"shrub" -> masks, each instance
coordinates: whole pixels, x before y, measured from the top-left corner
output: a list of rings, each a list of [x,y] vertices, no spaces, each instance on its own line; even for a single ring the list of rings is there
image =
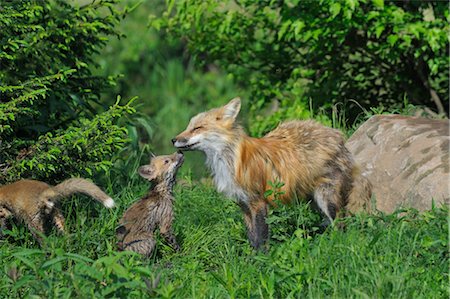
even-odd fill
[[[120,32],[124,34],[126,38],[112,38],[96,59],[101,66],[96,72],[100,74],[116,74],[120,76],[114,89],[109,90],[109,96],[119,93],[124,97],[139,96],[140,100],[139,112],[145,115],[145,120],[151,124],[152,131],[151,139],[140,139],[140,144],[150,144],[152,150],[156,153],[168,153],[174,150],[171,140],[174,136],[184,129],[190,117],[203,110],[223,104],[232,98],[243,94],[237,91],[232,80],[211,64],[204,69],[195,66],[190,56],[185,54],[185,43],[180,39],[171,37],[163,32],[148,27],[149,14],[160,15],[165,8],[165,1],[160,0],[156,1],[122,0],[118,6],[136,6],[119,25]]]
[[[448,113],[448,25],[449,13],[445,2],[409,1],[405,2],[374,0],[269,1],[229,1],[225,2],[184,0],[179,1],[169,1],[164,18],[158,18],[153,21],[153,26],[185,39],[191,53],[207,63],[215,62],[235,76],[237,81],[251,90],[255,112],[273,101],[302,99],[304,107],[309,108],[309,100],[312,99],[314,108],[331,105],[338,102],[350,103],[344,107],[357,107],[353,101],[364,107],[377,106],[381,103],[388,107],[394,108],[403,105],[405,94],[411,104],[425,105],[440,113]],[[355,117],[354,111],[348,116]]]
[[[93,171],[106,170],[112,163],[111,158],[115,152],[126,144],[126,130],[116,123],[122,116],[134,112],[130,104],[121,107],[118,102],[108,109],[102,104],[100,95],[114,84],[114,78],[106,76],[93,76],[91,68],[97,64],[92,57],[106,44],[107,36],[120,34],[114,28],[124,14],[114,9],[115,0],[95,1],[83,6],[71,5],[61,0],[34,0],[32,1],[5,1],[0,7],[0,66],[0,183],[17,179],[21,177],[29,177],[51,181],[60,180],[71,175],[92,175]]]

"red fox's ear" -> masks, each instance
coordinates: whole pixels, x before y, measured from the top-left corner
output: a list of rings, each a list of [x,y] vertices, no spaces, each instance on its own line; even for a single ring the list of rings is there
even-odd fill
[[[241,101],[239,97],[237,97],[233,99],[227,104],[223,107],[224,109],[224,117],[225,119],[230,118],[235,119],[237,116],[240,110],[241,106]]]
[[[139,167],[138,172],[140,176],[150,181],[156,179],[156,174],[154,170],[148,165],[143,166]]]

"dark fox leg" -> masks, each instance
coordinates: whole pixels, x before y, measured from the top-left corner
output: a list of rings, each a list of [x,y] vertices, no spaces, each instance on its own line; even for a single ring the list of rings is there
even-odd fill
[[[319,209],[326,217],[325,221],[327,224],[331,224],[335,218],[339,215],[340,207],[340,196],[339,191],[336,185],[332,183],[324,183],[317,188],[314,192],[314,198],[315,202]]]
[[[124,225],[120,225],[116,230],[116,237],[118,240],[118,242],[116,244],[117,248],[119,251],[123,251],[124,249],[124,245],[123,241],[125,237],[128,232]]]
[[[269,228],[266,222],[267,212],[267,204],[263,201],[259,203],[247,205],[246,203],[239,203],[240,206],[244,214],[244,220],[247,227],[247,235],[250,242],[252,246],[256,249],[260,249],[266,242],[269,236]]]
[[[174,250],[179,251],[180,247],[177,242],[172,230],[172,216],[170,215],[169,217],[165,217],[165,218],[161,220],[160,229],[160,233],[166,241]]]
[[[164,232],[166,233],[161,232],[161,234],[166,241],[174,250],[179,251],[180,249],[180,247],[176,240],[175,236],[172,231],[167,231],[169,232]]]

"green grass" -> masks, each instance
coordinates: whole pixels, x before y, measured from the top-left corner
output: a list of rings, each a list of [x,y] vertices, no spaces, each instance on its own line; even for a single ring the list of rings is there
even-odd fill
[[[64,213],[67,217],[67,234],[59,237],[55,231],[48,237],[45,247],[41,249],[34,243],[29,232],[21,224],[13,225],[5,240],[0,241],[0,298],[32,297],[36,298],[71,297],[88,298],[101,297],[210,298],[449,298],[448,208],[437,208],[420,214],[410,210],[388,215],[378,214],[370,216],[362,215],[344,219],[345,229],[330,227],[320,234],[317,228],[322,218],[303,203],[290,207],[282,207],[272,211],[269,218],[272,236],[267,253],[253,251],[247,242],[240,212],[233,202],[225,199],[206,183],[191,182],[189,177],[181,178],[184,187],[177,187],[174,230],[183,249],[178,254],[159,240],[156,252],[148,261],[130,252],[116,253],[114,231],[120,216],[129,204],[144,194],[147,186],[138,180],[115,195],[119,208],[107,210],[85,198],[74,198],[63,203]]]

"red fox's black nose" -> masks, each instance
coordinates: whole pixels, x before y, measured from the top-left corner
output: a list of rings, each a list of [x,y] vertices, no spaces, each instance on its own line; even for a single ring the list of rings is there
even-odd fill
[[[171,140],[174,145],[177,140],[176,139],[176,138],[174,138]]]

